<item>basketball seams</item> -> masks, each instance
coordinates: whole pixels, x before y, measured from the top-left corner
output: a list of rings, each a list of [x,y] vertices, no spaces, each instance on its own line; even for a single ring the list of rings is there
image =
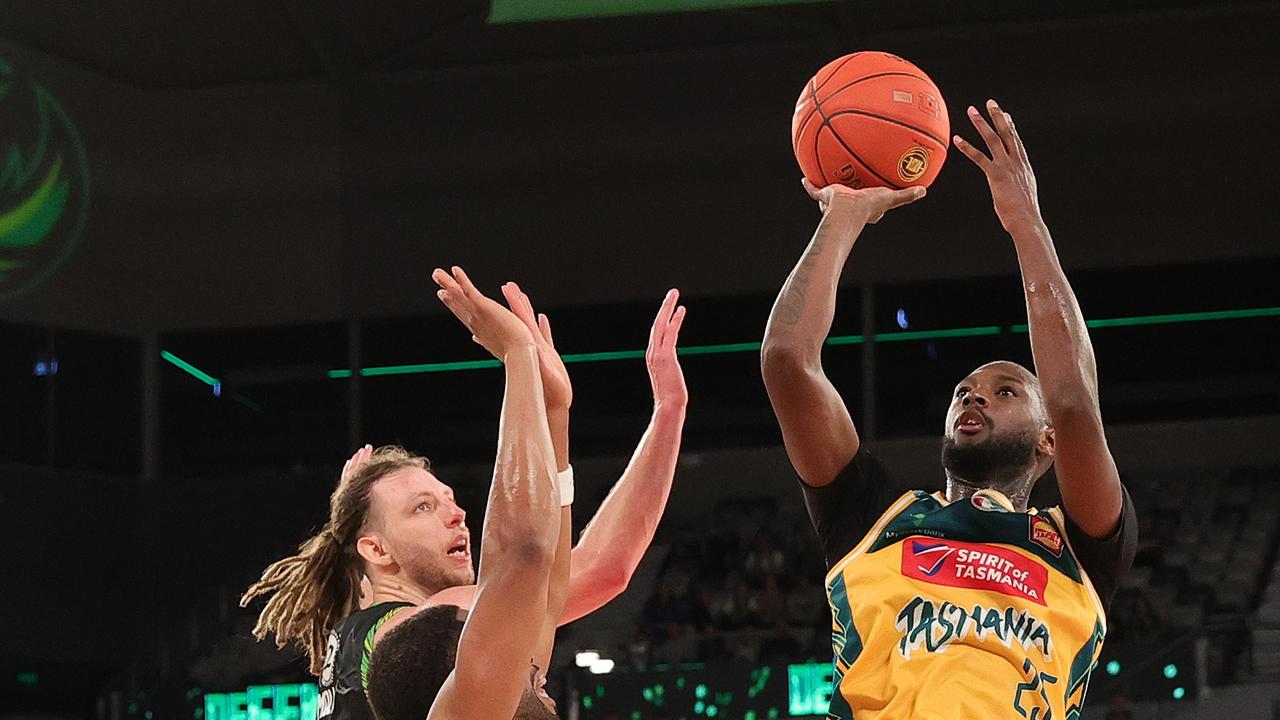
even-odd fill
[[[793,134],[793,153],[796,153],[798,149],[798,142],[813,115],[817,111],[816,105],[815,108],[811,109],[804,119]],[[816,92],[812,86],[815,79],[811,78],[806,87],[812,97]]]
[[[830,80],[830,76],[822,83],[813,88],[816,77],[811,79],[808,84],[811,97],[814,107],[800,124],[802,128],[812,117],[813,113],[819,109],[823,103],[829,101],[845,90],[865,81],[886,77],[907,77],[927,83],[931,82],[926,78],[912,73],[897,71],[888,71],[864,76],[849,82],[837,89],[825,98],[820,100],[817,96],[817,91]]]
[[[855,152],[848,145],[829,123],[829,117],[816,97],[816,87],[811,92],[816,111],[822,115],[823,119],[822,126],[815,132],[814,147],[814,155],[823,179],[829,184],[835,181],[828,179],[822,168],[821,155],[818,151],[818,143],[820,139],[822,130],[826,128],[845,150],[851,158],[855,160],[867,170],[889,186],[895,189],[901,189],[901,187],[879,173],[866,162]]]
[[[851,148],[834,128],[830,126],[829,121],[824,120],[824,126],[830,130],[832,135],[852,158],[892,189],[902,189],[903,187],[880,174],[878,171],[865,161]]]
[[[862,50],[848,55],[837,65],[825,79],[814,88],[815,100],[816,98],[816,91],[819,90],[837,74],[845,65],[856,57],[862,54]],[[816,80],[816,76],[811,79],[811,83]]]
[[[842,86],[823,99],[822,102],[828,101],[850,87],[869,80],[885,77],[908,77],[929,84],[933,84],[929,79],[916,74],[899,71],[889,71],[887,72],[877,73],[860,77]]]
[[[821,154],[818,149],[821,133],[824,128],[828,128],[826,115],[817,99],[817,88],[813,79],[809,82],[811,98],[814,103],[814,111],[820,114],[823,119],[822,125],[817,128],[814,133],[813,150],[813,155],[817,163],[819,175],[829,185],[832,181],[828,179],[823,168]]]
[[[839,181],[830,179],[826,174],[820,149],[822,131],[829,131],[850,160],[858,164],[868,173],[890,188],[901,189],[906,186],[892,180],[879,172],[867,162],[849,145],[832,124],[833,119],[842,115],[857,115],[893,124],[919,134],[936,144],[944,153],[948,144],[930,131],[906,122],[874,112],[862,110],[843,109],[829,114],[824,105],[849,88],[867,81],[887,77],[897,77],[908,78],[932,86],[932,81],[912,66],[916,72],[890,71],[868,74],[846,83],[820,100],[817,93],[856,56],[862,53],[853,53],[846,57],[819,83],[816,74],[805,86],[813,106],[799,124],[793,138],[793,151],[798,155],[799,144],[801,137],[813,120],[815,112],[822,118],[821,124],[814,130],[812,154],[819,175],[826,184]]]
[[[932,140],[945,150],[947,143],[934,135],[929,131],[896,119],[874,113],[861,110],[846,109],[838,111],[829,116],[824,115],[824,121],[829,123],[830,118],[846,115],[857,115],[871,118],[895,124],[902,127],[918,132]]]

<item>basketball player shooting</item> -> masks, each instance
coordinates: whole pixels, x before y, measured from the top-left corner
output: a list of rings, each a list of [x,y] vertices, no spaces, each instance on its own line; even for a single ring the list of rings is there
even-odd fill
[[[1065,718],[1078,714],[1106,632],[1106,609],[1135,552],[1137,522],[1106,442],[1099,409],[1096,364],[1085,322],[1039,209],[1035,176],[1012,118],[990,100],[990,122],[973,106],[967,112],[988,152],[956,136],[953,144],[985,174],[999,220],[1014,242],[1022,278],[1036,375],[1014,362],[998,361],[979,366],[956,386],[944,426],[942,458],[945,492],[910,491],[895,497],[887,468],[864,448],[844,402],[823,371],[820,351],[831,327],[840,272],[861,232],[889,211],[923,197],[924,189],[805,187],[824,213],[813,238],[779,293],[761,347],[763,378],[828,566],[827,591],[833,617],[834,691],[828,717],[863,720],[967,718]],[[1032,486],[1054,464],[1063,507],[1027,508]]]
[[[302,544],[298,554],[273,563],[241,600],[244,605],[258,595],[270,595],[254,630],[257,638],[273,632],[279,645],[294,641],[304,648],[321,683],[320,720],[372,720],[367,698],[373,649],[397,626],[419,616],[418,609],[439,606],[470,609],[478,593],[465,512],[455,503],[452,489],[433,474],[426,459],[395,448],[364,447],[348,459],[332,496],[330,519],[319,533]],[[676,343],[685,312],[674,290],[667,294],[651,329],[646,362],[655,400],[651,421],[624,472],[581,535],[579,542],[557,567],[568,573],[567,593],[559,619],[561,625],[597,610],[624,590],[657,529],[672,484],[687,405],[687,392],[676,354]],[[573,391],[553,343],[549,320],[535,313],[527,296],[512,282],[502,288],[513,313],[526,325],[538,353],[543,395],[561,487],[564,542],[568,545],[572,474],[568,462],[568,413]],[[437,283],[458,285],[453,276],[438,269]],[[457,647],[458,635],[436,638]],[[433,651],[444,657],[453,651],[443,645]]]

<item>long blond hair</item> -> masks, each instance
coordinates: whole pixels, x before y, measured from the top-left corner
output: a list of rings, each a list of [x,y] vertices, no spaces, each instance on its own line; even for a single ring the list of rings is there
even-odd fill
[[[330,517],[319,532],[299,545],[298,554],[273,562],[241,597],[240,606],[247,606],[255,597],[270,595],[253,630],[253,634],[259,641],[269,633],[274,634],[278,648],[294,641],[307,652],[311,674],[319,676],[323,662],[327,637],[336,622],[358,609],[364,565],[355,545],[365,527],[369,514],[371,489],[379,479],[404,468],[430,469],[429,460],[396,446],[387,446],[376,449],[368,461],[341,478],[330,498]]]

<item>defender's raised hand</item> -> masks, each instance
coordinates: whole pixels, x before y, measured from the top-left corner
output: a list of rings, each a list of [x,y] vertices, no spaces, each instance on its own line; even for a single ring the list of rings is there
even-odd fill
[[[686,313],[685,306],[677,306],[679,291],[673,288],[667,294],[652,326],[645,358],[653,392],[655,406],[684,407],[687,403],[688,395],[682,371],[678,361],[676,345],[679,331]]]
[[[502,291],[512,312],[521,319],[529,330],[538,352],[545,403],[549,409],[568,409],[572,403],[572,387],[567,370],[555,347],[549,320],[545,314],[536,313],[528,297],[515,282],[508,282],[502,287]]]
[[[460,266],[452,266],[451,273],[438,268],[432,274],[432,278],[440,287],[437,296],[464,325],[472,334],[473,340],[484,347],[500,361],[504,361],[508,351],[520,346],[533,344],[533,337],[524,322],[501,304],[487,297],[477,289]]]
[[[988,180],[996,213],[1004,227],[1010,234],[1043,224],[1038,202],[1037,183],[1024,146],[1013,123],[1012,116],[1000,108],[995,100],[989,100],[986,107],[991,117],[990,123],[973,105],[968,108],[968,116],[985,143],[990,157],[957,134],[953,139],[956,148],[982,170]]]

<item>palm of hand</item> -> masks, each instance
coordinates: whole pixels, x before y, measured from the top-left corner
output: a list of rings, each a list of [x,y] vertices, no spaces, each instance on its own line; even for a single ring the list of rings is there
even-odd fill
[[[481,295],[475,299],[474,313],[468,327],[472,332],[474,340],[501,361],[507,349],[517,344],[528,343],[533,339],[527,327],[517,316],[497,302]]]

